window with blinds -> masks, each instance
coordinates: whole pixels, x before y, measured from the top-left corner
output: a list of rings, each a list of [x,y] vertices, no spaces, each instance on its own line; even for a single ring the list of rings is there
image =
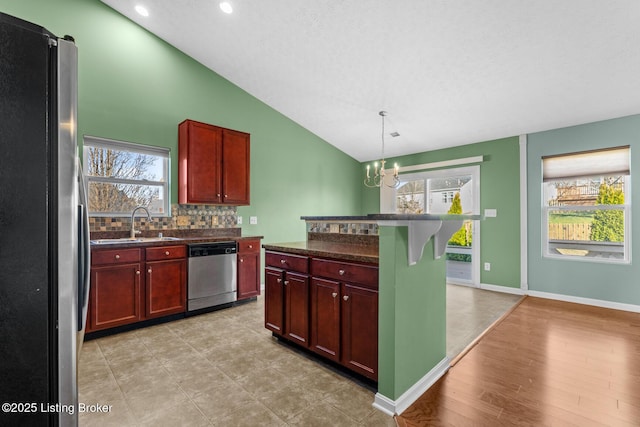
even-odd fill
[[[629,187],[630,181],[630,148],[627,146],[542,157],[543,199],[543,253],[545,257],[601,262],[630,263],[630,221],[631,204]]]

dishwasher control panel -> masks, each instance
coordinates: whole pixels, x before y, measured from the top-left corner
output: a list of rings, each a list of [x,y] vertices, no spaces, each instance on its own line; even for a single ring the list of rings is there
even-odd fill
[[[193,244],[188,245],[189,250],[187,256],[192,257],[211,256],[229,254],[233,254],[237,253],[237,245],[235,241],[227,241],[223,242],[212,242]]]

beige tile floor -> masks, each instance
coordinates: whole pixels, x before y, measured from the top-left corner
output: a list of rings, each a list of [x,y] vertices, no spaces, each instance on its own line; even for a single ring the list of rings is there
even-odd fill
[[[447,355],[451,360],[456,356],[476,338],[515,304],[523,296],[504,293],[500,293],[463,286],[447,285]]]
[[[83,348],[79,365],[79,401],[86,404],[112,405],[108,413],[80,413],[80,426],[155,426],[395,426],[393,419],[372,408],[373,392],[299,353],[279,344],[263,326],[263,297],[255,302],[232,308],[86,342]],[[475,337],[468,338],[482,324],[490,324],[498,306],[486,297],[493,295],[500,299],[503,294],[477,295],[478,289],[454,287],[448,290],[448,311],[462,318],[461,322],[448,322],[448,341],[456,341],[454,348],[466,346]],[[487,312],[486,318],[480,315],[483,310]],[[458,335],[464,339],[451,338]]]

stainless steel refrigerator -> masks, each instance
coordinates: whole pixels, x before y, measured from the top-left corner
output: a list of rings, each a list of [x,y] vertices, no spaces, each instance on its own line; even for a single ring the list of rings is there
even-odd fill
[[[71,37],[58,38],[43,28],[16,18],[0,13],[0,404],[0,425],[40,426],[45,425],[74,426],[78,421],[77,359],[83,338],[88,296],[89,241],[88,226],[76,140],[77,70],[77,49]]]

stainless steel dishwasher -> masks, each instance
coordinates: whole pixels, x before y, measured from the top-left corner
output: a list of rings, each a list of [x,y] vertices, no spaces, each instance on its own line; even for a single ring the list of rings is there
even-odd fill
[[[236,301],[237,297],[237,243],[232,241],[213,242],[188,245],[188,280],[187,311],[192,311],[224,304]]]

